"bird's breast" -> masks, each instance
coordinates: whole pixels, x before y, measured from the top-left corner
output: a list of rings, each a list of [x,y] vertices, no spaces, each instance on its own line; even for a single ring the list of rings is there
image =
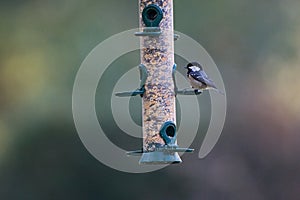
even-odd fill
[[[188,75],[188,78],[192,87],[196,89],[203,89],[207,86],[206,85],[194,79],[192,76]]]

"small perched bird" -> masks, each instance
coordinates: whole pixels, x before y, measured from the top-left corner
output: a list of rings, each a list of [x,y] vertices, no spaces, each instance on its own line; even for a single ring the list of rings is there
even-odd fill
[[[217,88],[215,84],[207,75],[204,71],[201,65],[197,62],[191,62],[190,64],[189,62],[185,68],[188,69],[187,74],[187,76],[189,80],[192,87],[192,88],[201,90],[205,90],[212,89],[223,95],[225,94]]]

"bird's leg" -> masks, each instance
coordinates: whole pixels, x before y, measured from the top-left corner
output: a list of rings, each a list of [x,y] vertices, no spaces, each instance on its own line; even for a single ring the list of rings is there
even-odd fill
[[[202,92],[202,90],[196,89],[194,91],[196,95],[203,93]]]

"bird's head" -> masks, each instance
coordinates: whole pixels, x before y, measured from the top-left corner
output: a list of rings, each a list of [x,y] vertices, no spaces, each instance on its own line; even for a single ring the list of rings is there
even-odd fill
[[[201,65],[197,62],[190,62],[190,64],[189,62],[185,68],[188,69],[188,72],[194,72],[199,71],[203,69]]]

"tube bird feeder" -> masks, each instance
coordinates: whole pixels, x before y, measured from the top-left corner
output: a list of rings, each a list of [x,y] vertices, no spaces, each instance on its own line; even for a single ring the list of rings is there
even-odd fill
[[[178,37],[174,35],[173,22],[173,0],[139,0],[139,19],[140,31],[134,34],[140,37],[140,54],[141,64],[139,65],[141,80],[140,88],[131,92],[126,92],[115,94],[118,96],[134,96],[139,94],[142,98],[143,128],[143,150],[129,152],[129,155],[142,154],[140,161],[141,164],[159,164],[178,163],[182,162],[177,152],[192,152],[194,149],[182,148],[178,147],[177,143],[176,108],[176,94],[180,93],[190,95],[188,91],[183,92],[178,91],[176,86],[174,73],[176,69],[176,65],[174,61],[174,42]],[[191,94],[195,94],[193,90]]]

